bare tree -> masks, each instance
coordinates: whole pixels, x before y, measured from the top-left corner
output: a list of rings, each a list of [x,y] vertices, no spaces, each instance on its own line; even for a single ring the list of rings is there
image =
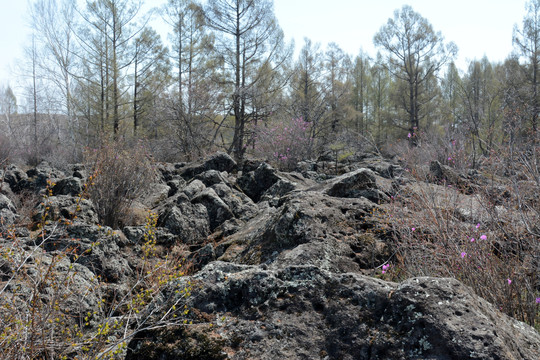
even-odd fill
[[[13,126],[12,121],[12,116],[17,113],[17,99],[12,89],[9,85],[4,88],[0,88],[0,112],[2,116],[3,121],[0,121],[1,127],[4,133],[11,137],[14,136]]]
[[[324,85],[326,94],[326,99],[329,110],[329,123],[332,133],[336,133],[346,117],[345,111],[347,107],[345,95],[350,93],[347,78],[347,71],[350,67],[351,62],[350,59],[336,43],[333,42],[329,44],[325,53],[324,62],[326,73]]]
[[[68,118],[70,122],[77,119],[73,117],[72,98],[72,73],[75,72],[75,54],[74,28],[76,17],[75,2],[67,0],[38,0],[31,4],[31,10],[32,26],[35,31],[36,36],[42,46],[42,51],[40,65],[44,74],[45,79],[51,84],[51,91],[55,93],[61,94],[61,99],[58,99],[59,105],[54,111],[64,113]],[[71,136],[74,137],[77,126],[71,126]]]
[[[125,102],[123,99],[127,92],[126,79],[129,68],[133,62],[133,56],[130,52],[132,40],[141,32],[145,25],[135,25],[142,5],[142,0],[100,0],[92,1],[86,0],[86,12],[80,12],[86,26],[82,29],[78,39],[84,51],[83,60],[87,67],[87,76],[91,76],[90,84],[100,87],[101,91],[100,111],[102,128],[107,119],[112,116],[113,131],[114,137],[118,135],[121,121],[129,116],[125,113],[121,113]],[[112,115],[109,113],[112,106]]]
[[[234,134],[229,150],[236,159],[242,159],[245,151],[245,140],[248,136],[246,127],[248,122],[256,118],[256,113],[253,108],[254,96],[261,93],[254,90],[257,84],[282,69],[291,54],[291,49],[284,46],[284,36],[274,16],[272,1],[266,0],[255,1],[251,0],[209,0],[206,7],[206,17],[208,25],[217,32],[218,45],[217,49],[220,56],[224,59],[226,66],[225,72],[230,71],[230,82],[232,89],[230,96],[232,103],[230,107],[234,120]],[[272,92],[272,88],[267,91]]]
[[[457,53],[457,47],[452,42],[446,45],[440,32],[435,32],[429,22],[409,6],[405,4],[401,9],[395,11],[394,18],[389,19],[387,24],[383,25],[374,38],[375,45],[382,48],[387,54],[387,58],[384,64],[395,77],[406,85],[408,97],[407,102],[403,104],[409,118],[409,132],[413,133],[418,128],[422,114],[422,106],[433,99],[425,91],[425,86],[441,68],[445,64]]]
[[[304,121],[312,124],[310,138],[315,138],[320,127],[319,125],[327,110],[324,98],[323,85],[323,55],[318,44],[313,44],[310,39],[304,38],[304,45],[301,50],[297,61],[293,69],[293,73],[290,79],[292,116],[296,118],[302,118]]]
[[[135,40],[134,45],[133,82],[133,129],[134,135],[137,135],[141,122],[150,118],[150,113],[155,99],[165,90],[169,83],[169,70],[170,65],[167,48],[163,46],[159,35],[152,28],[145,28]],[[157,133],[157,126],[152,126],[147,124],[153,133]]]
[[[525,71],[527,84],[531,87],[528,97],[530,112],[530,120],[532,132],[533,144],[537,141],[538,120],[540,112],[539,88],[540,82],[539,76],[540,64],[540,0],[532,0],[526,4],[527,14],[523,20],[523,25],[520,30],[517,26],[514,28],[513,41],[514,45],[519,54],[525,59],[526,63],[523,69]]]
[[[174,68],[175,91],[172,92],[168,106],[169,115],[175,135],[175,144],[187,158],[191,158],[192,154],[200,157],[209,142],[210,126],[213,122],[221,96],[221,80],[218,76],[222,61],[214,55],[214,36],[208,29],[202,7],[198,2],[191,0],[169,0],[163,10],[162,15],[164,19],[173,29],[170,39],[172,44],[170,53]]]

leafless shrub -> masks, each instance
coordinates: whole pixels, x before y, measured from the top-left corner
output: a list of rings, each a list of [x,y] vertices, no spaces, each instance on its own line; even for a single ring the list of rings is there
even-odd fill
[[[107,285],[86,268],[78,263],[79,254],[76,248],[47,252],[43,251],[44,244],[62,234],[63,223],[37,226],[40,230],[32,235],[33,242],[19,237],[14,229],[0,234],[0,330],[0,351],[3,359],[114,359],[121,358],[129,341],[139,332],[149,329],[186,324],[188,311],[183,302],[191,294],[191,284],[179,280],[185,274],[183,260],[170,256],[160,258],[156,252],[155,230],[157,215],[148,213],[144,242],[141,247],[135,275],[123,294],[112,299],[107,299]],[[171,291],[177,295],[171,297]]]
[[[454,277],[470,286],[475,293],[487,300],[509,315],[532,325],[540,326],[540,313],[537,308],[540,297],[540,208],[537,195],[540,191],[538,184],[538,153],[528,151],[516,156],[511,175],[503,177],[495,174],[502,172],[498,167],[508,163],[504,157],[509,155],[500,150],[485,160],[473,194],[449,184],[433,184],[424,174],[411,168],[410,173],[417,181],[405,186],[380,218],[388,224],[388,228],[394,235],[395,257],[389,275],[397,277],[422,276]],[[417,159],[405,158],[405,162],[422,166]],[[411,151],[405,156],[414,156],[415,151]]]
[[[473,157],[467,148],[468,141],[462,133],[448,129],[441,135],[433,131],[408,134],[408,137],[394,142],[385,146],[381,151],[388,156],[396,156],[403,163],[404,167],[418,171],[424,165],[428,164],[432,161],[436,160],[445,165],[461,170],[473,167]],[[411,147],[411,143],[416,144]]]
[[[85,154],[85,163],[90,174],[89,183],[89,196],[96,208],[101,223],[117,229],[123,223],[125,215],[131,204],[153,180],[155,173],[143,142],[139,142],[130,146],[120,141],[116,142],[105,142],[100,148],[87,150]]]

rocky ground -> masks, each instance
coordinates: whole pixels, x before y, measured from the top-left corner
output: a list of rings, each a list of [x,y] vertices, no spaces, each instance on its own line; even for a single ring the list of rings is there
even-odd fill
[[[189,274],[168,282],[159,299],[162,304],[178,304],[181,295],[186,308],[185,323],[158,327],[143,326],[128,339],[129,343],[120,356],[127,359],[540,359],[540,334],[533,328],[507,316],[454,278],[409,278],[399,284],[380,279],[381,268],[393,255],[392,242],[375,214],[385,210],[397,193],[410,195],[443,185],[414,181],[398,163],[373,155],[358,156],[335,169],[330,159],[299,164],[297,172],[281,173],[262,161],[249,160],[239,165],[226,154],[218,153],[197,163],[159,164],[156,169],[158,176],[143,197],[132,205],[134,215],[149,209],[157,213],[154,256],[158,258],[173,252],[181,254],[189,265]],[[56,259],[55,254],[77,247],[79,253],[59,259],[54,265],[58,275],[76,266],[77,275],[71,278],[78,290],[68,296],[73,321],[82,321],[79,314],[93,313],[100,305],[100,296],[87,290],[103,285],[106,300],[116,299],[129,293],[135,276],[141,267],[141,248],[146,233],[144,217],[134,218],[119,230],[100,226],[95,208],[89,199],[79,197],[89,176],[83,165],[77,165],[63,172],[42,164],[25,172],[12,164],[1,173],[0,210],[3,249],[14,241],[21,243],[28,260],[34,258],[38,247],[43,259]],[[462,213],[463,221],[473,223],[479,219],[470,216],[475,182],[436,162],[427,171],[435,181],[443,179],[464,189],[452,204],[440,203],[450,211]],[[2,284],[9,283],[19,269],[5,260],[0,267]],[[40,241],[33,226],[44,218],[50,219],[46,226],[50,236]],[[11,283],[0,292],[5,299],[13,294]],[[31,204],[31,214],[25,213],[21,193]],[[30,273],[36,262],[27,261],[24,270]],[[175,290],[191,288],[189,296]],[[47,192],[47,203],[40,199]]]

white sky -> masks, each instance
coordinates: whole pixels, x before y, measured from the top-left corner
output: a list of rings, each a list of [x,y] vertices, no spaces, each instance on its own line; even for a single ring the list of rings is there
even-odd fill
[[[451,1],[431,0],[274,0],[276,16],[288,39],[294,39],[297,52],[303,45],[303,38],[307,37],[324,47],[330,42],[336,42],[343,50],[352,55],[357,55],[361,49],[373,57],[376,53],[372,40],[374,35],[393,15],[394,10],[401,8],[403,4],[408,4],[430,22],[436,31],[440,31],[447,41],[454,41],[459,48],[457,63],[459,67],[464,68],[468,60],[479,59],[486,55],[490,61],[496,62],[504,60],[512,50],[512,34],[514,23],[521,27],[525,11],[526,0],[455,0]],[[15,84],[13,69],[23,56],[23,45],[29,41],[27,25],[27,0],[0,0],[0,85]],[[146,0],[148,6],[161,4],[165,0]]]

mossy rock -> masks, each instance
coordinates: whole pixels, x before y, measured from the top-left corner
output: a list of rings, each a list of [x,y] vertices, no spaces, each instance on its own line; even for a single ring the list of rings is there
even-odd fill
[[[195,330],[191,330],[184,326],[175,326],[159,330],[143,332],[136,336],[129,344],[126,360],[137,360],[141,359],[154,360],[219,360],[226,359],[226,355],[223,351],[223,340],[212,338],[209,329]]]

